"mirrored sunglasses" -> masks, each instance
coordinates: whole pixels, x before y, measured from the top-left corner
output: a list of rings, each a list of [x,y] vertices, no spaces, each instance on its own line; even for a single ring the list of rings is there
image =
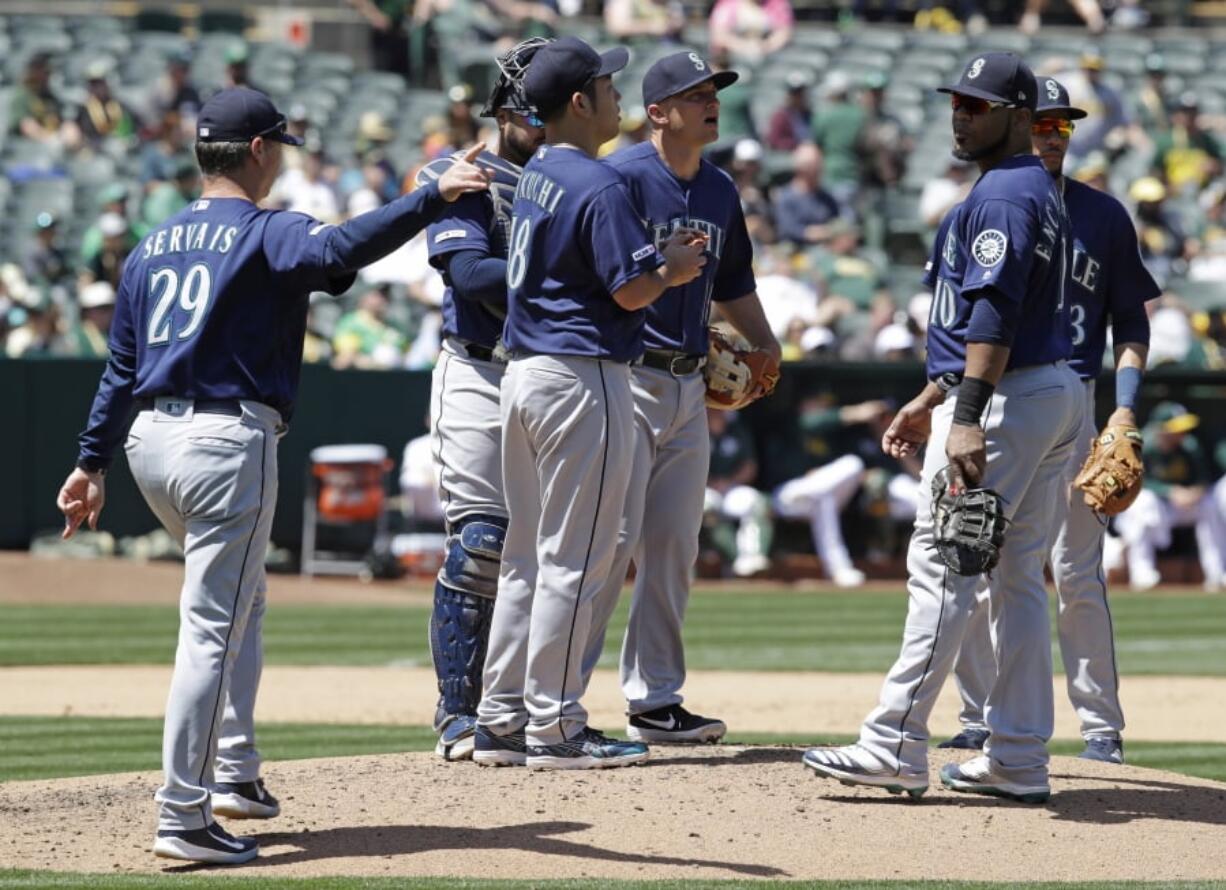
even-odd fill
[[[975,97],[956,94],[951,94],[951,107],[953,111],[963,110],[973,116],[987,113],[1000,108],[1014,107],[1009,103],[991,101]]]
[[[1060,119],[1046,118],[1037,120],[1032,125],[1032,133],[1037,136],[1046,138],[1057,134],[1064,139],[1070,138],[1076,127],[1072,121]]]

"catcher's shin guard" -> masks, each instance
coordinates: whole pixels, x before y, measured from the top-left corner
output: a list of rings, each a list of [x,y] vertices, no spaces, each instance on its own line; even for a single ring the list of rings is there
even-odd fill
[[[430,632],[430,646],[440,694],[439,712],[435,717],[436,723],[445,723],[448,716],[460,714],[475,715],[482,691],[482,677],[494,604],[492,598],[450,589],[440,582],[436,582]]]

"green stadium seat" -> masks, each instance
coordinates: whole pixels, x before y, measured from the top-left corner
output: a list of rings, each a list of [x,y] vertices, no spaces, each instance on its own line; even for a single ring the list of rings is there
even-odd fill
[[[183,17],[171,9],[157,8],[153,9],[140,9],[135,16],[134,25],[137,30],[174,33],[181,33],[185,24]]]
[[[838,31],[830,28],[821,28],[801,27],[796,29],[790,47],[807,47],[816,48],[828,51],[833,51],[841,48],[844,42],[842,34]]]
[[[1173,283],[1171,287],[1188,306],[1195,310],[1211,310],[1226,309],[1226,283],[1213,281],[1197,281],[1181,280]]]
[[[976,37],[966,50],[968,52],[1005,51],[1017,53],[1024,56],[1032,50],[1030,38],[1015,29],[1005,28],[991,28],[986,32]]]
[[[963,34],[953,34],[936,31],[917,31],[910,36],[910,46],[914,49],[919,49],[949,52],[960,58],[968,51],[969,39]],[[978,38],[975,43],[978,47]]]
[[[201,34],[220,33],[242,35],[250,25],[250,20],[246,13],[240,11],[224,10],[201,10],[197,20],[197,27]]]

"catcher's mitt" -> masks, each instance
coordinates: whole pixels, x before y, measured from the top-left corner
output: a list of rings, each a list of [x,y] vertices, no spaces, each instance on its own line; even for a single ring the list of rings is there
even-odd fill
[[[1006,521],[1003,511],[1003,500],[994,490],[982,488],[968,489],[956,494],[950,493],[948,468],[942,468],[932,482],[934,534],[934,546],[942,562],[954,573],[966,576],[975,576],[992,570],[999,561],[1000,549],[1003,544]]]
[[[1110,516],[1122,512],[1132,504],[1141,490],[1143,481],[1142,436],[1135,426],[1119,424],[1105,428],[1093,441],[1090,453],[1074,481],[1074,486],[1082,491],[1085,503],[1097,512]]]
[[[704,368],[707,406],[725,410],[739,409],[750,403],[757,387],[761,385],[766,396],[773,392],[780,378],[780,366],[774,356],[763,350],[755,350],[734,332],[721,326],[714,326],[709,329],[709,346],[707,363]]]

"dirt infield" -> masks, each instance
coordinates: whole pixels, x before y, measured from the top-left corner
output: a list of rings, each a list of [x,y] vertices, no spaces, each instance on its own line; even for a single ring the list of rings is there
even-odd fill
[[[685,694],[704,711],[724,718],[735,733],[801,733],[818,740],[829,734],[854,734],[879,693],[882,674],[828,674],[809,672],[752,672],[690,671]],[[420,667],[328,667],[268,666],[263,672],[257,716],[260,721],[323,723],[377,723],[429,725],[435,705],[435,680],[432,670]],[[42,716],[162,717],[171,671],[170,666],[64,666],[0,668],[0,714]],[[1120,690],[1128,718],[1127,738],[1140,741],[1219,741],[1226,736],[1226,711],[1203,705],[1226,699],[1226,678],[1127,677]],[[598,671],[585,698],[594,725],[613,731],[624,727],[624,705],[614,671]],[[959,703],[953,682],[946,683],[931,723],[935,737],[956,732]],[[1063,678],[1056,678],[1056,738],[1077,738],[1079,728],[1063,688]]]
[[[266,772],[270,786],[283,800],[283,816],[265,823],[231,823],[229,828],[260,837],[263,855],[241,873],[272,877],[335,875],[628,879],[733,878],[836,879],[1117,880],[1226,880],[1226,806],[1226,785],[1144,770],[1059,758],[1053,762],[1053,799],[1040,808],[948,792],[936,785],[920,803],[815,779],[800,767],[797,748],[656,748],[649,764],[622,770],[544,773],[443,763],[426,754],[273,763]],[[150,798],[160,776],[140,774],[0,784],[0,866],[114,873],[194,870],[150,855],[156,815]],[[948,757],[934,754],[933,777]]]

